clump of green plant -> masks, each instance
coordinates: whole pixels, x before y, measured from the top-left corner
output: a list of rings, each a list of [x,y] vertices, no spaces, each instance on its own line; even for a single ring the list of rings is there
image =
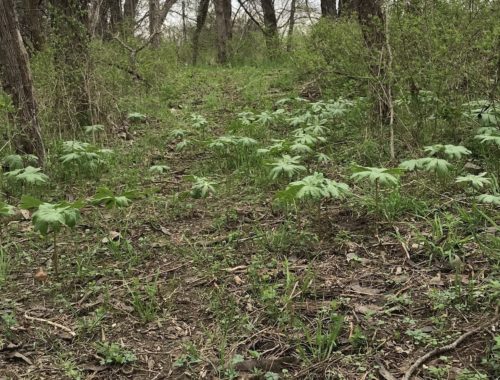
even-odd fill
[[[61,148],[62,153],[60,157],[60,161],[66,169],[74,170],[81,173],[90,174],[96,173],[106,165],[112,152],[110,149],[99,148],[94,145],[89,143],[72,140],[63,142]]]
[[[308,362],[313,361],[321,361],[331,356],[338,345],[338,340],[342,331],[344,321],[344,317],[337,312],[337,304],[333,301],[331,306],[320,311],[313,322],[312,327],[301,322],[300,330],[304,336],[303,345],[300,345],[298,350],[301,357]]]
[[[276,180],[278,177],[286,175],[289,179],[296,175],[300,172],[306,171],[306,167],[300,164],[300,156],[292,156],[285,154],[281,158],[274,160],[274,162],[267,164],[272,167],[270,172],[270,176],[272,180]]]
[[[96,344],[96,350],[98,354],[102,357],[101,362],[102,365],[123,365],[131,363],[137,360],[135,354],[116,343],[106,342],[100,342]]]
[[[380,193],[381,187],[395,187],[399,185],[399,176],[405,171],[400,168],[384,168],[372,167],[354,166],[351,178],[357,181],[365,181],[374,187],[375,195],[374,197],[377,210],[379,209],[380,201]]]
[[[156,175],[161,175],[170,170],[170,167],[166,165],[156,164],[157,165],[152,165],[148,170],[151,174]]]
[[[35,165],[38,163],[38,158],[34,155],[28,154],[26,155],[12,154],[5,156],[2,160],[2,167],[5,172],[21,169],[25,168],[26,166]]]
[[[95,194],[91,200],[91,203],[95,205],[104,205],[107,209],[128,207],[131,204],[132,200],[138,197],[138,193],[132,190],[124,192],[120,195],[115,195],[109,188],[105,187],[101,187],[97,189]]]
[[[326,199],[340,199],[346,196],[350,192],[348,184],[337,182],[324,177],[322,173],[315,172],[315,173],[300,180],[290,183],[285,190],[278,193],[278,199],[287,202],[302,202],[317,203],[317,216],[320,217],[321,205],[321,200]]]
[[[98,309],[89,316],[85,317],[78,322],[78,330],[85,334],[93,334],[98,331],[100,326],[101,326],[102,322],[106,316],[106,311],[103,307],[99,307]]]
[[[96,135],[100,134],[99,133],[104,131],[105,129],[104,125],[98,124],[94,125],[91,125],[83,127],[86,134],[91,134],[93,144],[96,144]]]
[[[48,181],[49,177],[43,173],[41,168],[37,168],[30,166],[20,169],[14,170],[4,173],[8,183],[12,185],[20,183],[24,188],[28,186],[30,187],[37,186],[44,184]]]
[[[143,322],[147,323],[153,321],[156,317],[159,310],[161,309],[158,282],[159,275],[157,274],[152,281],[141,284],[138,279],[134,279],[131,284],[127,286],[128,291],[131,298],[131,302],[135,312],[136,312]]]
[[[130,122],[135,123],[144,122],[147,120],[147,116],[141,113],[137,112],[131,112],[127,114],[127,118]]]
[[[32,216],[32,221],[35,231],[38,231],[43,237],[52,234],[53,242],[53,248],[52,261],[55,274],[59,274],[59,259],[57,245],[57,238],[58,234],[64,227],[73,228],[75,227],[80,217],[79,209],[82,205],[78,203],[69,204],[71,203],[62,202],[54,204],[41,202],[31,197],[23,197],[21,203],[21,207],[27,209],[37,209]]]
[[[208,122],[204,116],[197,114],[192,113],[194,114],[191,114],[191,118],[192,126],[196,129],[201,131],[202,140],[203,139],[205,139],[207,129],[208,125]]]
[[[215,187],[213,187],[217,184],[204,177],[192,176],[191,179],[194,182],[191,188],[191,192],[190,193],[193,198],[204,198],[216,193]]]

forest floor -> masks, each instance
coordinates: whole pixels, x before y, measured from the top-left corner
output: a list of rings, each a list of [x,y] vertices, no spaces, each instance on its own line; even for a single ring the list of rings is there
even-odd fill
[[[358,198],[322,203],[319,213],[307,204],[297,212],[275,206],[274,197],[288,182],[267,180],[262,167],[237,166],[198,143],[196,134],[190,146],[180,152],[169,134],[176,128],[189,129],[189,116],[193,111],[209,119],[209,138],[231,133],[250,136],[264,144],[291,132],[272,125],[258,130],[245,129],[234,121],[238,112],[273,110],[273,103],[286,96],[298,96],[299,89],[282,78],[287,74],[272,69],[247,73],[231,69],[193,69],[176,77],[183,89],[168,104],[159,98],[145,98],[137,108],[149,117],[146,122],[130,125],[120,139],[121,125],[106,134],[115,153],[112,163],[99,179],[67,178],[54,183],[40,195],[48,200],[92,197],[97,187],[105,185],[114,190],[137,189],[144,194],[127,208],[111,210],[97,206],[85,206],[77,228],[60,233],[58,245],[61,255],[61,273],[57,278],[51,270],[52,241],[34,233],[28,213],[14,217],[1,231],[4,250],[10,254],[8,280],[2,285],[0,301],[0,379],[282,379],[401,379],[418,358],[458,339],[463,333],[472,332],[454,347],[434,354],[415,370],[415,379],[482,379],[500,366],[492,346],[499,337],[495,320],[499,289],[492,288],[491,273],[498,260],[497,231],[491,225],[471,231],[459,210],[467,211],[466,203],[443,191],[421,200],[409,196],[395,206],[404,209],[389,221],[355,201],[364,194],[361,188],[351,185]],[[330,138],[333,161],[317,167],[325,176],[350,182],[347,163],[363,156],[363,146],[343,128]],[[206,176],[215,182],[216,192],[205,199],[190,198],[190,175]],[[163,176],[151,176],[147,169],[154,164],[167,164],[171,169]],[[462,257],[459,271],[445,254],[454,248]],[[41,280],[35,275],[39,267],[49,274]],[[411,192],[415,186],[413,181],[405,186]]]

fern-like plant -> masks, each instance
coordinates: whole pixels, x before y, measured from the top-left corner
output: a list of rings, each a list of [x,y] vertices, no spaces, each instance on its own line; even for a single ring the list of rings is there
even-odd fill
[[[491,181],[489,178],[485,177],[487,173],[482,173],[478,175],[469,174],[465,176],[461,176],[457,177],[455,182],[457,183],[464,184],[470,187],[475,191],[476,191],[480,190],[486,186],[490,186],[491,185]]]
[[[75,227],[80,217],[79,208],[81,205],[77,203],[71,204],[64,202],[54,204],[41,202],[30,197],[28,198],[24,198],[21,202],[23,208],[37,208],[37,211],[34,212],[32,216],[32,221],[35,231],[38,231],[43,237],[52,234],[53,240],[53,248],[52,261],[56,276],[59,272],[59,261],[57,245],[57,236],[61,229],[65,227],[71,228]]]
[[[332,199],[337,199],[345,197],[349,192],[349,186],[344,183],[334,181],[324,177],[322,173],[315,172],[315,173],[300,180],[290,183],[285,190],[278,193],[277,198],[282,201],[288,202],[293,201],[303,201],[307,200],[318,203],[318,216],[319,218],[320,210],[321,200],[329,198]]]
[[[450,159],[460,159],[464,156],[470,155],[472,152],[463,146],[452,145],[448,144],[445,145],[441,144],[434,144],[436,145],[428,146],[424,147],[424,151],[428,153],[431,156],[435,156],[440,154],[444,155]]]
[[[15,182],[19,182],[23,184],[34,185],[38,185],[46,183],[49,177],[43,173],[41,168],[36,168],[31,166],[27,166],[27,167],[20,169],[15,170],[4,173],[4,175],[7,179]]]
[[[366,181],[375,187],[375,202],[378,209],[379,202],[379,197],[380,187],[393,187],[399,185],[399,176],[405,171],[401,168],[389,168],[367,167],[359,166],[355,165],[353,168],[353,173],[351,178],[357,181]]]
[[[302,171],[306,171],[306,167],[300,164],[300,156],[294,156],[294,157],[284,154],[280,159],[276,159],[273,163],[267,164],[273,167],[270,172],[271,179],[275,180],[280,176],[286,175],[290,178]]]
[[[191,196],[194,198],[205,198],[212,194],[215,194],[215,187],[213,187],[217,184],[204,177],[193,176],[191,178],[194,182],[191,189]]]

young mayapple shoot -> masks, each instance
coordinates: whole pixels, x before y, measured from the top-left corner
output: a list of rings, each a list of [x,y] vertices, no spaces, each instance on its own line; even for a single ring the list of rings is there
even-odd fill
[[[301,180],[290,183],[285,190],[278,193],[277,197],[278,199],[286,202],[305,201],[316,202],[318,206],[317,212],[319,218],[320,214],[321,200],[326,199],[339,199],[344,197],[350,192],[348,184],[334,181],[324,177],[322,173],[315,172],[314,174],[306,177]]]
[[[156,164],[158,165],[152,165],[148,170],[151,174],[156,175],[161,175],[168,171],[171,168],[166,165]]]
[[[399,185],[399,176],[403,173],[403,169],[399,168],[388,168],[366,167],[356,165],[352,168],[353,172],[351,178],[357,181],[366,181],[375,187],[375,204],[378,209],[379,203],[379,197],[380,187],[393,187]]]
[[[136,191],[127,191],[120,195],[115,195],[111,190],[106,187],[101,187],[97,189],[97,190],[91,201],[92,204],[97,205],[105,205],[105,207],[109,209],[118,208],[128,207],[133,199],[137,198],[138,195]]]
[[[37,209],[32,216],[32,221],[35,231],[38,231],[43,237],[52,234],[53,240],[53,248],[52,261],[55,274],[59,274],[59,261],[57,245],[57,236],[61,229],[65,227],[71,228],[75,227],[80,217],[79,208],[81,205],[76,203],[72,204],[63,202],[54,204],[41,202],[31,197],[24,197],[21,201],[21,207],[27,209],[37,208]]]
[[[204,177],[192,176],[193,183],[190,194],[194,198],[205,198],[210,195],[215,193],[215,187],[214,187],[216,183],[211,181]]]
[[[270,174],[272,180],[275,180],[279,177],[285,175],[291,178],[295,175],[302,171],[306,171],[306,167],[300,164],[300,156],[294,156],[294,157],[284,154],[280,159],[276,159],[273,163],[267,164],[272,167]]]

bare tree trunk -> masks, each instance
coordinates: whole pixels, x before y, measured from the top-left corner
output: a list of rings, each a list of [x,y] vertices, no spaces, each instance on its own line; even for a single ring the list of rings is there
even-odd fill
[[[124,32],[127,34],[132,35],[134,31],[135,21],[137,13],[138,0],[125,0],[124,5],[123,11],[124,25]]]
[[[123,15],[121,7],[121,0],[108,0],[109,4],[111,20],[111,30],[113,35],[119,32],[122,25],[123,19]]]
[[[39,122],[37,116],[37,104],[34,95],[33,83],[29,64],[28,55],[23,43],[19,28],[17,17],[15,13],[13,0],[0,0],[0,67],[2,75],[1,80],[4,91],[11,96],[13,104],[16,110],[14,117],[16,122],[20,127],[19,133],[14,139],[15,148],[17,152],[36,155],[42,164],[45,157],[45,152]]]
[[[334,0],[321,0],[321,16],[324,17],[328,17],[333,18],[337,16],[336,1]]]
[[[160,44],[161,40],[161,29],[168,13],[174,4],[175,4],[176,0],[166,0],[164,4],[160,8],[160,4],[159,0],[149,0],[149,32],[153,37],[152,41],[152,45],[154,48],[158,48]]]
[[[264,31],[266,42],[267,49],[270,57],[275,57],[278,51],[279,46],[278,33],[277,20],[273,0],[261,0],[261,4],[263,12],[264,20]]]
[[[41,1],[37,0],[22,0],[22,12],[18,12],[21,33],[24,39],[26,46],[29,51],[40,51],[45,41],[45,37],[43,27],[42,16]]]
[[[226,18],[225,10],[226,4],[226,0],[214,0],[215,13],[216,17],[217,39],[218,63],[223,64],[227,63],[228,56],[227,52],[228,34]]]
[[[187,33],[186,14],[186,5],[185,1],[182,1],[182,14],[181,12],[182,20],[182,29],[183,43],[186,43],[187,41]]]
[[[293,36],[295,21],[296,4],[296,0],[291,0],[290,14],[287,41],[287,50],[289,53],[292,49]]]
[[[87,29],[88,17],[88,7],[87,0],[51,0],[52,6],[51,18],[54,35],[53,41],[55,65],[58,73],[57,90],[57,111],[65,113],[63,122],[67,125],[88,125],[91,121],[91,110],[87,87],[88,72],[90,67],[89,48],[90,37]]]
[[[196,65],[198,59],[199,51],[199,38],[207,17],[209,5],[209,0],[200,0],[200,1],[197,13],[196,24],[196,28],[194,32],[193,39],[193,54],[192,61],[193,65]]]

